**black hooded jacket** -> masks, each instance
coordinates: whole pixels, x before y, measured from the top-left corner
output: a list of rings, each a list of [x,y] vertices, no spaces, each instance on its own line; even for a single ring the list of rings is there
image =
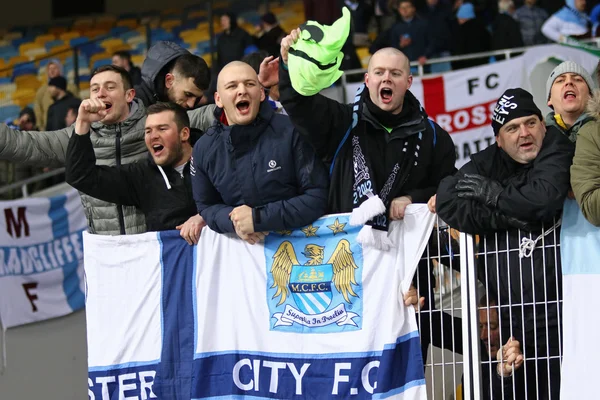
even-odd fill
[[[435,192],[439,183],[444,177],[454,174],[456,157],[455,148],[450,135],[436,123],[430,120],[417,99],[407,90],[404,101],[406,115],[401,124],[393,128],[390,133],[372,116],[367,107],[363,107],[362,117],[367,123],[367,136],[365,156],[371,163],[376,187],[382,187],[398,157],[398,153],[394,141],[414,135],[423,134],[418,165],[411,169],[408,179],[400,189],[389,194],[389,199],[407,195],[412,197],[412,203],[426,203]],[[288,72],[281,61],[280,74],[280,100],[293,123],[315,148],[319,156],[334,167],[330,167],[330,188],[328,206],[328,213],[352,212],[353,207],[354,161],[351,140],[345,137],[352,123],[352,104],[341,104],[320,94],[309,96],[302,96],[293,89]]]
[[[226,32],[224,32],[218,36],[217,43],[217,67],[219,72],[225,65],[231,62],[241,60],[244,55],[246,48],[255,44],[251,35],[237,25],[237,16],[233,13],[228,13],[226,14],[230,19],[230,29]]]
[[[190,175],[190,162],[186,163],[182,176],[174,168],[157,166],[150,155],[145,159],[138,162],[119,166],[97,166],[90,135],[79,135],[73,134],[69,140],[65,168],[66,180],[70,185],[84,193],[102,200],[123,205],[136,206],[144,213],[148,231],[155,231],[172,230],[187,221],[191,217],[197,214],[196,206],[193,199]]]
[[[135,86],[136,97],[143,101],[145,108],[160,101],[169,101],[165,89],[165,76],[170,68],[170,64],[177,58],[183,55],[190,53],[175,43],[166,41],[160,41],[151,47],[148,52],[141,69],[142,81],[140,85]]]
[[[549,340],[550,348],[556,347],[558,342],[556,330],[559,326],[559,308],[557,301],[561,295],[560,253],[554,246],[559,243],[560,229],[543,236],[530,257],[519,257],[519,248],[523,238],[536,239],[545,231],[541,228],[533,228],[531,232],[513,228],[504,216],[508,216],[531,222],[533,227],[544,223],[546,231],[552,226],[555,219],[559,217],[570,186],[570,168],[575,146],[554,127],[548,127],[541,149],[534,161],[528,164],[517,163],[495,144],[471,156],[471,161],[461,168],[458,173],[442,180],[437,191],[436,207],[439,217],[459,231],[472,234],[485,235],[480,241],[480,248],[486,252],[477,258],[479,280],[485,284],[489,295],[495,295],[501,306],[513,306],[502,308],[500,312],[502,344],[512,335],[523,344],[526,351],[533,351],[535,333],[538,349],[546,349],[545,342]],[[474,200],[459,197],[455,186],[465,174],[477,174],[499,182],[504,188],[498,200],[496,210]],[[545,326],[554,328],[547,340]]]

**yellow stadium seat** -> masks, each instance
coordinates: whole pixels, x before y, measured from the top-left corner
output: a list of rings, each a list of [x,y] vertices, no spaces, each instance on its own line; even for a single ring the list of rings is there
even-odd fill
[[[191,19],[208,16],[207,15],[207,11],[203,10],[195,10],[197,11],[192,11],[192,12],[188,14],[188,18]]]
[[[211,58],[210,53],[206,53],[200,56],[205,60],[205,61],[210,68],[211,66]],[[214,58],[216,59],[217,58],[217,54],[214,54]]]
[[[76,27],[89,27],[93,26],[94,22],[94,19],[91,17],[79,17],[73,22],[73,26]]]
[[[22,55],[18,55],[20,56],[15,56],[10,58],[8,62],[8,66],[12,66],[16,64],[30,61],[29,57]]]
[[[122,45],[125,43],[119,38],[110,38],[112,39],[107,39],[99,42],[100,47],[107,49],[107,48],[111,48],[117,46]]]
[[[79,87],[80,91],[83,90],[89,90],[90,84],[90,82],[88,81],[80,81],[79,83]]]
[[[207,22],[201,22],[197,24],[196,29],[196,30],[200,31],[204,31],[208,32],[209,30],[209,23]]]
[[[48,42],[56,39],[56,36],[53,34],[46,34],[44,35],[40,35],[36,37],[35,42],[41,45],[43,45]]]
[[[126,19],[120,20],[116,22],[116,26],[120,26],[127,27],[131,29],[134,29],[138,27],[138,23],[136,19],[130,18],[132,19]]]
[[[112,58],[112,53],[104,52],[106,53],[101,53],[95,54],[90,57],[89,63],[90,67],[93,66],[96,61],[99,60],[107,58]]]
[[[96,22],[94,25],[94,29],[106,31],[109,31],[114,25],[114,23],[110,22]]]
[[[26,89],[31,89],[36,90],[40,87],[41,83],[35,75],[23,75],[15,78],[14,81],[17,87],[17,90]]]
[[[24,56],[25,55],[31,59],[34,59],[41,58],[41,56],[45,56],[47,53],[45,47],[36,47],[38,48],[33,48],[28,50],[24,52]]]
[[[90,29],[83,31],[83,36],[86,36],[91,39],[101,36],[106,34],[108,30],[100,29],[92,28],[94,29]]]
[[[72,39],[80,37],[82,35],[77,31],[67,31],[69,32],[65,32],[59,35],[59,39],[66,41],[68,41]]]
[[[49,56],[57,58],[63,59],[72,54],[71,50],[71,46],[68,44],[64,44],[54,47],[48,54]]]
[[[135,65],[140,66],[142,65],[144,60],[145,60],[145,55],[132,55],[131,59],[132,61]]]
[[[41,47],[40,44],[33,42],[27,42],[29,43],[24,43],[19,46],[19,52],[21,55],[25,55],[25,52],[31,49]]]
[[[181,25],[181,21],[179,20],[168,20],[161,22],[160,26],[164,29],[168,31],[172,30],[173,28]]]
[[[371,55],[368,48],[366,47],[361,47],[356,49],[356,52],[359,59],[363,68],[367,68]]]
[[[21,107],[24,107],[33,102],[35,98],[36,90],[29,88],[25,88],[23,89],[18,89],[12,93],[12,98],[13,102]]]

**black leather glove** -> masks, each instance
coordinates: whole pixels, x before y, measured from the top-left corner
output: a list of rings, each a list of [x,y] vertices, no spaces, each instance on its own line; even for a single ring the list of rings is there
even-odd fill
[[[519,229],[525,231],[530,232],[539,229],[539,225],[538,224],[522,220],[514,217],[508,216],[504,214],[499,212],[495,212],[492,218],[491,223],[494,230],[507,230],[511,228]]]
[[[495,181],[477,174],[465,174],[463,178],[461,178],[455,186],[455,188],[458,192],[458,197],[476,200],[492,208],[496,208],[499,196],[504,189],[501,184]]]

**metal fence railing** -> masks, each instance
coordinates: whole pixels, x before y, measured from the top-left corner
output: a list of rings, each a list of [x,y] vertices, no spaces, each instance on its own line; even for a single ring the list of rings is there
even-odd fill
[[[559,398],[561,358],[561,314],[562,292],[560,269],[560,228],[559,223],[535,233],[514,230],[480,237],[459,233],[438,221],[418,268],[415,278],[419,294],[427,299],[418,316],[429,399],[519,399],[538,400]],[[524,362],[515,368],[508,368],[504,363],[511,352],[522,355]]]

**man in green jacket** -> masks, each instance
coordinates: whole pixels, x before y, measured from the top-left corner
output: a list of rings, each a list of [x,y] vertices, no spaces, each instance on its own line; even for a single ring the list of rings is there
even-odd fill
[[[148,155],[144,139],[146,114],[142,101],[135,98],[135,93],[128,73],[120,67],[108,65],[97,68],[92,75],[90,82],[90,100],[101,99],[107,106],[107,113],[103,119],[90,125],[90,133],[98,165],[121,165],[145,159]],[[64,167],[69,138],[73,133],[75,125],[61,130],[44,132],[13,130],[4,124],[0,124],[0,159],[43,167]],[[81,198],[91,233],[112,235],[142,233],[146,231],[145,219],[141,211],[132,206],[123,206],[110,203],[82,194]],[[189,112],[191,127],[205,131],[214,121],[214,107],[203,107]],[[83,101],[81,107],[86,107],[87,102]]]
[[[573,163],[571,167],[571,185],[576,199],[585,218],[592,224],[600,227],[600,174],[597,169],[600,165],[600,90],[596,90],[593,96],[588,103],[587,111],[592,121],[585,124],[579,131]]]

